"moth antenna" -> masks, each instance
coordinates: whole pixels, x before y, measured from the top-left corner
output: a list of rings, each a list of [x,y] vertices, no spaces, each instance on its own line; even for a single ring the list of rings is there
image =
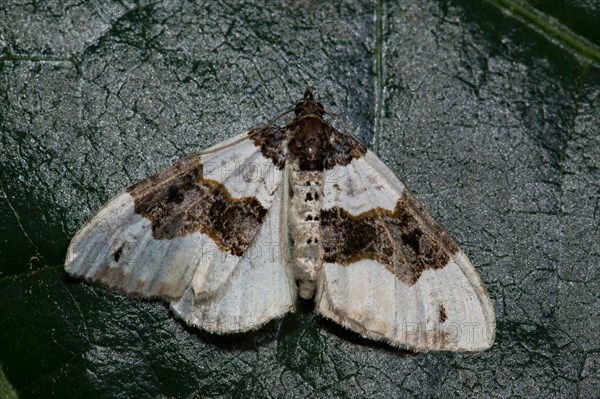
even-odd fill
[[[323,109],[324,114],[328,115],[329,116],[337,123],[342,127],[343,131],[342,133],[343,133],[352,137],[357,138],[358,138],[349,128],[346,124],[339,119],[336,115],[330,112],[325,109]]]
[[[267,122],[267,125],[271,125],[279,119],[290,113],[294,112],[294,108],[291,108],[281,113],[273,118]]]

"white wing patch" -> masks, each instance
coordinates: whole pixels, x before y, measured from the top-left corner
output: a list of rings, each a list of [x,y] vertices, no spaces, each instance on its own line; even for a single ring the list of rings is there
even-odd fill
[[[202,157],[205,178],[221,183],[233,197],[240,198],[253,196],[257,198],[263,206],[269,207],[273,199],[273,194],[280,182],[282,172],[269,159],[265,158],[250,140],[245,140],[236,145],[235,151],[222,150],[209,153]]]
[[[319,313],[368,338],[384,341],[396,346],[417,351],[475,351],[489,348],[494,340],[495,325],[493,309],[481,282],[469,260],[461,252],[442,269],[425,271],[414,285],[406,286],[381,264],[372,260],[363,260],[347,266],[325,263],[316,300],[316,307]]]
[[[153,240],[152,235],[152,227],[150,221],[134,213],[134,201],[129,193],[123,192],[113,199],[94,216],[78,233],[73,239],[69,247],[66,260],[66,271],[73,276],[82,277],[90,281],[97,281],[109,287],[131,294],[138,294],[144,297],[159,297],[174,298],[182,295],[184,287],[190,280],[201,257],[201,249],[208,240],[207,236],[188,236],[171,240]]]
[[[404,190],[404,186],[394,175],[372,152],[368,151],[363,158],[353,159],[347,166],[337,165],[332,169],[324,172],[323,194],[322,209],[326,210],[335,207],[342,207],[352,215],[357,215],[371,209],[378,208],[393,210],[400,196]]]
[[[214,333],[231,333],[245,331],[255,328],[294,309],[296,297],[296,290],[294,282],[290,277],[284,264],[279,245],[280,226],[278,218],[281,206],[281,193],[278,194],[259,234],[243,256],[238,262],[234,272],[230,274],[226,283],[218,285],[220,289],[209,296],[201,295],[205,290],[206,278],[202,275],[197,275],[182,297],[176,302],[172,302],[171,306],[175,313],[188,323]],[[214,266],[197,270],[214,270]]]

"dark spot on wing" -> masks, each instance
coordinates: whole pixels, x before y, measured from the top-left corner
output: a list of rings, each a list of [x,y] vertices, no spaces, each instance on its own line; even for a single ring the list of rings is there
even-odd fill
[[[267,211],[255,197],[232,198],[226,188],[217,181],[202,178],[202,165],[188,163],[184,170],[179,164],[128,189],[135,202],[135,212],[151,221],[153,238],[160,240],[167,240],[198,232],[208,235],[223,252],[227,252],[240,257],[248,247],[259,230]]]
[[[440,323],[444,323],[447,319],[447,316],[445,308],[443,305],[440,305],[439,308],[439,321]]]
[[[113,253],[113,257],[114,261],[118,263],[120,259],[123,252],[123,245],[122,245]]]
[[[348,265],[363,259],[372,259],[381,263],[407,285],[413,285],[426,269],[441,269],[447,265],[452,255],[458,252],[460,248],[414,197],[406,190],[396,204],[394,211],[377,208],[354,216],[343,209],[335,207],[321,212],[322,237],[325,262]]]

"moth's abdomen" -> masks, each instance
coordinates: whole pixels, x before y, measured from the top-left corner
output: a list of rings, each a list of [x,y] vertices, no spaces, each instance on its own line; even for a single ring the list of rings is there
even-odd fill
[[[319,221],[321,204],[323,172],[319,171],[307,171],[301,170],[295,161],[289,168],[288,179],[288,197],[289,205],[287,209],[289,251],[299,289],[299,295],[305,299],[311,298],[314,293],[317,277],[321,268],[322,260],[321,230]]]

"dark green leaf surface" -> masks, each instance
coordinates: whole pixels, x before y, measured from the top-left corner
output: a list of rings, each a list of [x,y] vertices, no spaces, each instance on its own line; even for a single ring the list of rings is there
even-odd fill
[[[3,2],[0,6],[0,397],[41,398],[271,397],[318,398],[461,397],[597,397],[600,387],[600,71],[597,64],[599,12],[593,2],[484,1],[326,2],[258,2],[118,1],[93,2]],[[183,326],[162,303],[135,300],[68,278],[63,271],[64,253],[73,234],[113,194],[183,157],[262,123],[299,100],[306,85],[397,172],[468,253],[484,281],[495,306],[498,328],[496,343],[488,352],[469,354],[409,354],[366,341],[314,315],[310,302],[301,302],[299,311],[252,334],[217,337]]]

